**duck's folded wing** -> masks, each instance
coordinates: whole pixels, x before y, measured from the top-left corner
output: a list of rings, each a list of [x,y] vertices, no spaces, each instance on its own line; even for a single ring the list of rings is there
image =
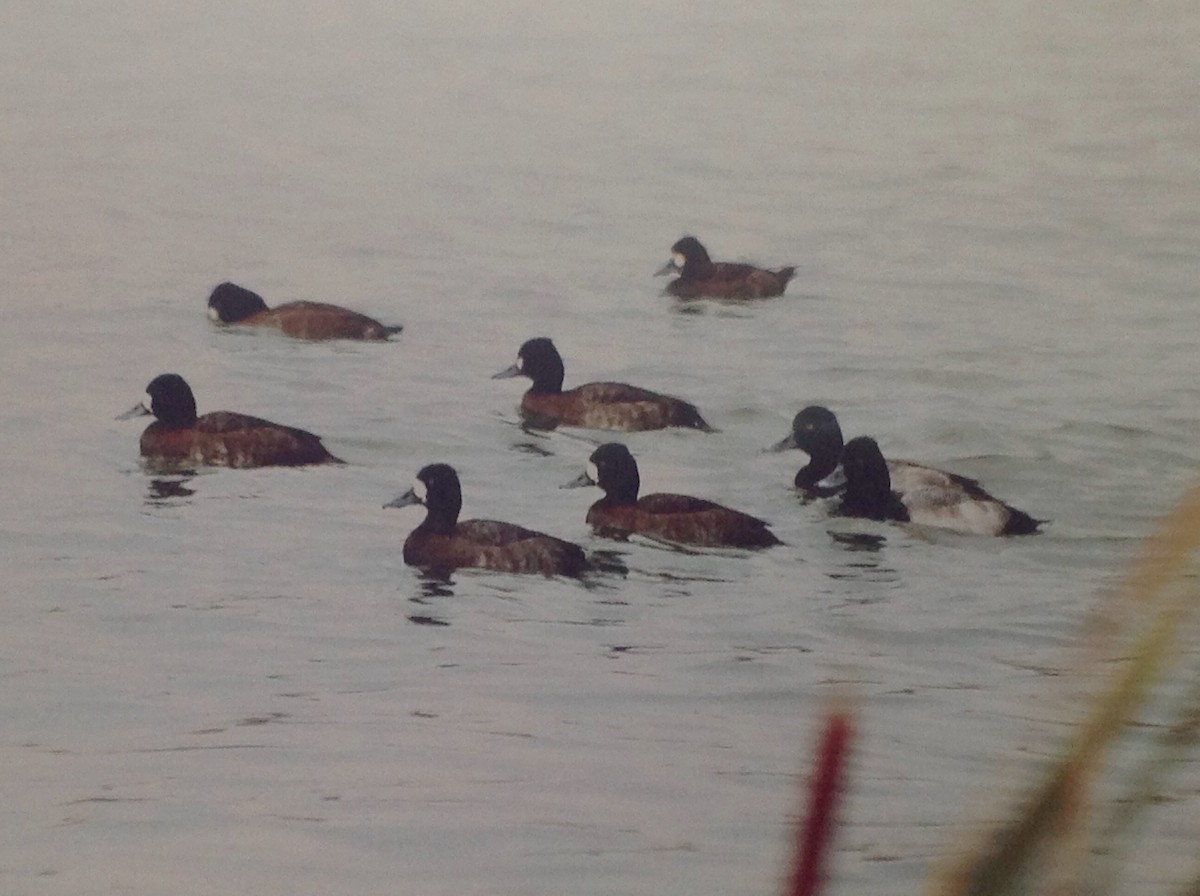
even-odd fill
[[[935,486],[926,486],[910,492],[902,493],[901,499],[913,523],[947,529],[968,534],[997,535],[1004,532],[1011,513],[1008,507],[994,498],[982,498],[971,496],[959,488],[946,488]]]
[[[702,499],[683,495],[667,493],[658,493],[645,496],[639,499],[637,506],[639,510],[649,513],[658,514],[693,514],[717,509],[721,509],[721,505]]]
[[[457,550],[474,552],[474,559],[468,565],[482,566],[516,572],[540,572],[547,575],[556,573],[577,574],[587,567],[584,551],[577,545],[555,537],[511,523],[492,520],[473,519],[459,522],[456,527],[454,540]]]
[[[993,496],[987,492],[977,480],[958,474],[904,460],[887,460],[888,468],[893,490],[903,494],[917,491],[924,488],[934,488],[960,492],[969,497],[994,500]]]
[[[659,393],[624,383],[610,382],[592,382],[578,387],[571,391],[587,402],[602,403],[619,403],[660,400],[663,396]]]

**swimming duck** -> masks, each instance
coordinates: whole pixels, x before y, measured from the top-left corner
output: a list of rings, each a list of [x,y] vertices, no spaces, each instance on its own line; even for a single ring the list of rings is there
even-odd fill
[[[1001,535],[1028,534],[1036,531],[1041,522],[994,497],[975,479],[905,460],[886,460],[885,465],[889,483],[888,490],[896,493],[914,522],[974,534]],[[848,487],[849,478],[842,432],[835,415],[824,406],[808,406],[795,416],[791,433],[771,448],[776,451],[796,448],[808,453],[810,461],[796,473],[794,484],[809,497],[829,497]],[[868,444],[860,443],[856,450],[863,465],[870,466],[861,456],[871,454]]]
[[[147,427],[140,438],[140,454],[149,461],[173,465],[188,464],[216,465],[242,468],[266,466],[292,466],[323,463],[344,463],[324,449],[319,437],[307,431],[239,413],[218,410],[198,417],[193,393],[184,379],[174,372],[156,376],[147,386],[148,404],[138,404],[117,419],[151,415],[157,419]]]
[[[713,432],[694,405],[682,400],[623,383],[593,382],[563,392],[564,366],[560,354],[549,337],[538,337],[526,341],[519,349],[516,363],[492,376],[496,379],[526,376],[534,382],[522,398],[521,409],[528,423],[540,428],[552,428],[561,424],[601,430],[640,431],[676,426]]]
[[[385,505],[385,509],[421,504],[427,508],[426,518],[406,538],[403,549],[403,558],[406,564],[445,574],[459,567],[476,567],[511,573],[540,573],[547,576],[559,575],[578,576],[590,567],[582,548],[573,543],[511,523],[478,519],[458,521],[463,498],[457,472],[447,464],[437,463],[421,468],[411,489]]]
[[[305,301],[288,302],[270,309],[258,294],[230,282],[223,282],[213,290],[208,300],[209,315],[215,321],[221,323],[274,328],[291,337],[312,340],[340,339],[385,340],[391,335],[401,332],[404,327],[384,325],[367,316],[333,304]]]
[[[671,247],[671,258],[665,266],[656,272],[656,277],[678,272],[678,277],[669,283],[665,291],[674,296],[684,299],[707,297],[731,299],[756,299],[782,295],[795,270],[794,265],[772,271],[741,263],[711,261],[706,248],[693,236],[684,236]]]
[[[621,539],[635,532],[679,543],[707,547],[768,547],[781,544],[763,520],[708,500],[677,494],[659,493],[638,497],[640,479],[637,463],[626,447],[618,443],[608,443],[597,448],[590,456],[585,472],[564,487],[598,485],[606,495],[589,508],[585,521],[599,534]]]

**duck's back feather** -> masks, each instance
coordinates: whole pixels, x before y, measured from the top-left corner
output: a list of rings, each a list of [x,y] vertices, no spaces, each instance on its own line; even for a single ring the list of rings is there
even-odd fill
[[[589,509],[586,521],[601,533],[620,537],[635,533],[650,535],[681,543],[710,547],[731,546],[762,547],[780,544],[764,521],[750,515],[706,500],[683,495],[659,493],[645,496],[632,505],[607,505],[602,500]]]
[[[249,325],[273,327],[294,338],[307,339],[354,339],[381,340],[396,332],[400,332],[401,327],[389,327],[367,316],[336,305],[307,301],[297,301],[279,305],[272,309],[258,313],[242,322]]]
[[[905,460],[888,460],[887,464],[893,490],[902,494],[916,491],[923,488],[939,488],[951,490],[957,490],[970,497],[996,500],[978,481],[972,478]]]
[[[712,431],[695,406],[688,402],[628,384],[611,382],[592,382],[562,393],[546,393],[526,392],[522,400],[522,410],[531,415],[564,424],[589,428],[622,431],[641,431],[676,426]]]

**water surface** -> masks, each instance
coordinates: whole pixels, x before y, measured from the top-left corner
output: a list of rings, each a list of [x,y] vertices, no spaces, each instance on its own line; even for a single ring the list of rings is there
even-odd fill
[[[961,8],[954,4],[608,4],[600,7],[332,4],[312,1],[282,9],[109,2],[71,10],[13,9],[4,39],[4,326],[0,336],[5,496],[0,514],[9,597],[0,650],[6,784],[0,881],[20,893],[772,893],[785,864],[797,785],[828,699],[858,699],[863,731],[834,872],[844,892],[911,893],[967,822],[1000,813],[1031,758],[1051,748],[1076,707],[1070,646],[1100,591],[1195,475],[1200,261],[1200,15],[1186,2]],[[381,510],[426,462],[449,461],[462,473],[467,515],[508,519],[606,549],[582,523],[593,491],[559,491],[605,434],[518,428],[519,381],[490,381],[532,335],[552,335],[566,359],[568,385],[599,378],[631,381],[692,399],[721,431],[629,435],[645,488],[706,496],[769,518],[787,546],[759,554],[674,552],[640,542],[618,547],[628,572],[579,583],[473,573],[432,584],[403,565],[398,548],[421,512]],[[849,434],[873,433],[886,451],[963,471],[1050,524],[1036,539],[974,539],[831,521],[788,490],[801,456],[763,454],[806,403],[833,406]],[[347,467],[157,475],[137,463],[138,424],[114,422],[158,372],[183,373],[203,410],[235,409],[318,431]],[[307,344],[215,329],[203,314],[207,291],[226,278],[261,292],[269,302],[330,299],[407,327],[391,345]],[[696,233],[717,257],[799,266],[786,297],[750,306],[673,303],[650,276],[683,232]],[[1196,842],[1194,799],[1184,799],[1131,871],[1135,889],[1174,872]]]

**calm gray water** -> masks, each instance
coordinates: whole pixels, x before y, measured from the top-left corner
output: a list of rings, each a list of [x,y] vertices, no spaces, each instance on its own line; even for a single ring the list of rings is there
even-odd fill
[[[824,3],[376,4],[15,4],[1,33],[4,312],[0,341],[6,610],[0,636],[1,888],[27,894],[632,894],[772,894],[785,867],[797,782],[829,699],[857,699],[862,733],[836,861],[837,893],[912,893],[969,822],[995,817],[1076,711],[1073,643],[1099,593],[1196,475],[1200,242],[1200,15],[1194,3]],[[756,555],[679,553],[637,543],[621,548],[628,573],[587,584],[466,572],[438,588],[403,565],[399,545],[422,511],[382,511],[424,463],[447,460],[463,475],[467,515],[509,519],[603,548],[582,523],[595,491],[560,491],[602,437],[585,431],[530,437],[515,425],[520,383],[489,380],[532,335],[552,335],[566,358],[568,384],[618,378],[694,399],[721,433],[663,432],[629,436],[646,488],[708,496],[769,518],[788,546]],[[886,451],[964,471],[1052,525],[1036,539],[970,539],[832,522],[788,490],[801,456],[760,453],[809,402],[833,406],[849,434],[874,433]],[[203,410],[236,409],[318,431],[348,467],[154,476],[137,464],[138,423],[113,421],[164,370],[183,373]],[[212,328],[203,301],[218,281],[233,278],[269,300],[334,300],[408,327],[392,345],[306,344]],[[800,268],[785,298],[750,306],[672,304],[650,276],[685,231],[703,238],[715,256]],[[1190,864],[1198,830],[1194,786],[1130,870],[1137,890]]]

